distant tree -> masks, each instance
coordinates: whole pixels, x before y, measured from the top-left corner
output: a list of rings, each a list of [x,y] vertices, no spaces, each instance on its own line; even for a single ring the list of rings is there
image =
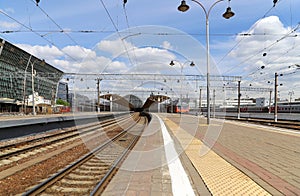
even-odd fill
[[[61,105],[67,106],[71,105],[67,102],[59,98],[58,100],[57,98],[56,104]]]

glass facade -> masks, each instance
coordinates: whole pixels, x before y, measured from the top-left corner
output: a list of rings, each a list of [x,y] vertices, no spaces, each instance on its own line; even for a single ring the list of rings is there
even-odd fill
[[[57,97],[59,99],[61,99],[70,103],[70,101],[68,97],[69,92],[68,91],[68,83],[62,82],[60,82],[58,86],[58,90]]]
[[[43,97],[48,100],[54,101],[56,93],[58,83],[62,76],[63,72],[47,63],[43,60],[39,59],[23,50],[4,40],[0,38],[0,104],[8,103],[8,100],[16,104],[22,104],[29,95],[32,95],[33,90],[32,87],[32,83],[34,83],[34,91],[38,93],[38,95]],[[33,76],[33,82],[31,81]]]

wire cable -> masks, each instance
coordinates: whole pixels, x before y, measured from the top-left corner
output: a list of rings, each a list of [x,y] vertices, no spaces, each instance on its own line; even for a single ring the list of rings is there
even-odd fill
[[[22,23],[16,19],[12,17],[6,13],[4,12],[0,9],[0,13],[4,15],[10,19],[14,21],[23,27],[27,29],[33,33],[40,37],[49,43],[54,46],[64,54],[72,59],[72,60],[77,61],[76,59],[71,56],[60,49],[58,48],[60,47],[56,46],[56,44],[48,39],[44,36],[35,31],[31,28]]]
[[[37,1],[32,0],[30,1],[34,4],[36,4],[36,5],[41,11],[41,12],[47,16],[48,19],[49,17],[49,20],[55,24],[60,30],[60,32],[64,33],[71,41],[77,45],[79,45],[69,34],[65,32],[63,28],[55,21],[50,17],[48,13],[46,13],[46,11],[38,5],[39,4],[35,2]]]
[[[122,39],[121,35],[117,26],[112,18],[112,17],[103,1],[104,0],[100,0],[100,1],[108,16],[119,37],[122,43],[124,48],[125,48],[126,53],[128,57],[128,59],[131,65],[133,65],[133,63],[130,57],[128,49],[125,42],[124,43],[124,39]]]
[[[242,43],[243,40],[244,42],[244,38],[243,38],[237,42],[221,59],[215,64],[218,65],[228,56],[229,56],[230,53]],[[245,35],[249,35],[250,37],[251,33],[250,32],[261,22],[263,18],[267,17],[267,15],[272,11],[270,10],[274,9],[274,6],[272,6],[258,21],[258,22],[254,23],[256,24],[252,26]],[[235,69],[236,69],[235,65],[234,67],[226,71],[225,70],[225,74]],[[282,0],[280,0],[275,3],[278,3]]]

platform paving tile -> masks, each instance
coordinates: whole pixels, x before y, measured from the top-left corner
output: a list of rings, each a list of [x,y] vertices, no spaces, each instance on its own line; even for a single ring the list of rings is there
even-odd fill
[[[222,130],[218,136],[217,142],[214,143],[213,150],[243,172],[273,195],[300,195],[300,184],[296,181],[299,181],[300,169],[299,165],[300,161],[300,136],[298,132],[291,131],[284,129],[273,128],[268,126],[259,126],[238,122],[226,121],[223,125]],[[209,130],[200,123],[207,120],[200,117],[199,120],[200,124],[195,134],[193,130],[185,129],[185,131],[199,139],[204,140],[210,139],[208,136]],[[172,120],[178,124],[181,122],[176,118],[167,116]],[[213,123],[217,119],[211,119]],[[188,116],[192,118],[197,118],[199,117],[194,117]]]
[[[172,121],[168,119],[165,119],[165,123],[177,138],[183,147],[185,145],[185,152],[192,162],[194,166],[197,170],[201,176],[206,185],[213,195],[271,195],[245,174],[229,163],[222,158],[210,149],[208,149],[199,139],[193,138],[191,142],[191,135],[184,130],[179,128],[177,124]],[[201,156],[200,152],[207,152],[202,155]]]
[[[160,124],[158,123],[153,125],[153,121],[148,130],[145,130],[145,134],[141,137],[133,150],[124,162],[122,166],[118,171],[104,191],[101,195],[108,196],[122,195],[131,196],[169,196],[173,195],[172,192],[171,175],[170,177],[168,166],[165,160],[165,152],[163,146],[163,141],[161,131],[157,128],[158,124],[160,129]]]

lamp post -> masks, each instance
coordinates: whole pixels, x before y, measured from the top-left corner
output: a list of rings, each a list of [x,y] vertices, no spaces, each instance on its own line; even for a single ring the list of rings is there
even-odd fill
[[[26,107],[25,103],[26,93],[26,83],[27,73],[27,69],[30,63],[30,61],[32,57],[32,55],[30,55],[29,60],[28,59],[27,64],[24,72],[24,76],[23,89],[23,111],[26,115]]]
[[[198,4],[203,10],[205,14],[206,18],[206,49],[207,67],[207,124],[211,123],[210,122],[210,61],[209,57],[210,53],[209,38],[209,16],[212,9],[217,3],[224,1],[225,0],[218,0],[212,4],[208,11],[205,8],[199,1],[195,0],[190,0]],[[186,4],[185,0],[182,0],[180,5],[178,8],[179,11],[184,12],[188,10],[189,8],[190,7]],[[223,15],[224,18],[228,19],[235,15],[231,10],[232,9],[228,6],[225,13]],[[229,2],[231,1],[229,0],[228,0]]]
[[[32,70],[31,68],[32,80],[32,99],[33,111],[33,115],[36,115],[35,104],[35,97],[34,82],[34,74],[35,76],[34,70],[35,72],[34,67],[34,63],[31,63],[31,66]]]
[[[27,70],[29,66],[30,63],[31,65],[31,74],[32,96],[33,115],[36,115],[35,104],[35,98],[34,81],[34,77],[36,73],[34,69],[34,65],[38,59],[37,59],[32,63],[30,62],[32,57],[32,54],[29,58],[29,59],[26,66],[25,71],[23,86],[23,95],[24,111],[26,112],[25,100],[26,94],[26,78]],[[42,62],[44,62],[43,60]]]
[[[181,68],[181,72],[179,73],[181,73],[180,77],[182,77],[183,69],[184,65],[189,62],[190,62],[190,66],[192,67],[195,66],[194,62],[192,61],[187,61],[183,63],[180,62],[175,60],[171,60],[170,64],[168,65],[173,66],[175,65],[174,61],[178,62]],[[181,78],[180,97],[180,116],[182,112],[181,113],[182,109],[182,78]]]

